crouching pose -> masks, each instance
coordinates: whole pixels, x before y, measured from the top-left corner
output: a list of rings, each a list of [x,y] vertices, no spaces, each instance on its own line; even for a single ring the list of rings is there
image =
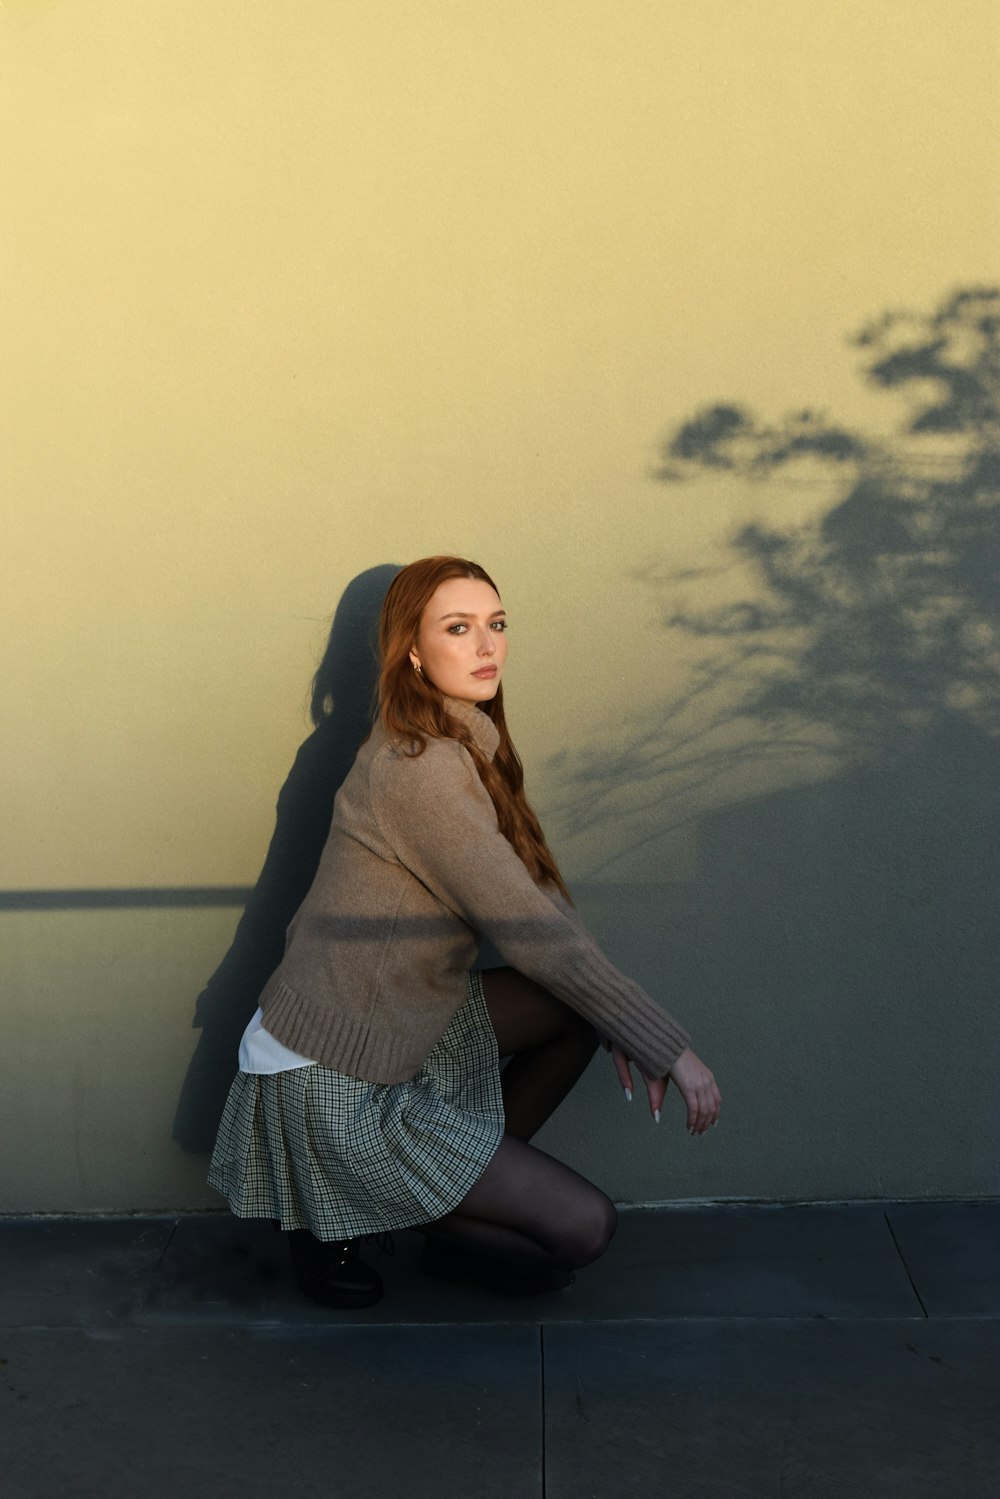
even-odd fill
[[[600,1038],[612,1047],[623,1077],[631,1060],[644,1072],[654,1107],[672,1080],[686,1101],[688,1128],[699,1135],[718,1118],[720,1099],[712,1074],[690,1049],[685,1030],[606,958],[577,918],[552,853],[524,793],[522,768],[505,723],[501,683],[507,652],[505,613],[495,584],[477,563],[437,556],[404,567],[389,586],[380,621],[380,716],[336,796],[332,823],[313,884],[290,926],[283,961],[268,981],[240,1048],[240,1067],[222,1118],[209,1177],[239,1216],[271,1217],[290,1233],[297,1279],[309,1296],[338,1307],[371,1305],[381,1295],[381,1279],[356,1250],[363,1237],[406,1227],[424,1231],[423,1268],[442,1278],[472,1277],[501,1291],[557,1289],[606,1250],[615,1228],[615,1206],[595,1185],[528,1142],[583,1072]],[[480,937],[488,937],[510,967],[479,971],[473,968]]]

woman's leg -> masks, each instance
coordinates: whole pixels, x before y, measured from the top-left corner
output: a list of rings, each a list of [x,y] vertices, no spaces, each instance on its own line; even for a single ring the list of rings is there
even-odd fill
[[[581,1175],[534,1147],[506,1135],[491,1163],[455,1210],[428,1227],[429,1231],[446,1237],[494,1263],[526,1273],[577,1269],[593,1261],[607,1249],[618,1222],[614,1206],[607,1196]]]
[[[509,967],[482,971],[483,990],[501,1057],[509,1058],[501,1078],[505,1115],[505,1135],[492,1161],[456,1209],[427,1228],[429,1233],[459,1244],[489,1264],[528,1275],[577,1269],[593,1261],[607,1248],[617,1223],[614,1205],[607,1196],[578,1173],[527,1143],[567,1094],[589,1064],[598,1044],[595,1032],[585,1020],[536,983]]]
[[[501,1077],[507,1133],[520,1141],[528,1141],[548,1118],[582,1075],[597,1048],[598,1040],[593,1028],[580,1016],[533,981],[511,968],[484,970],[481,975],[487,1005],[501,1057],[510,1057]]]

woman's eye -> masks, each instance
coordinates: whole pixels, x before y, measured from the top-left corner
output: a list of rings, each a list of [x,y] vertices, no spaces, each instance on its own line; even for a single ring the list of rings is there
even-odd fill
[[[469,626],[467,622],[460,621],[452,624],[447,627],[446,632],[453,635],[460,635],[468,632]],[[508,625],[506,620],[489,621],[489,628],[498,632],[502,632],[506,630]]]

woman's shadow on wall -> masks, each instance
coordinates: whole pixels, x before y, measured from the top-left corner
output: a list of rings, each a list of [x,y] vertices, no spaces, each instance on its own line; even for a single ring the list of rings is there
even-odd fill
[[[314,677],[311,702],[314,730],[301,746],[277,800],[275,827],[261,873],[244,909],[228,952],[196,1000],[194,1026],[202,1031],[185,1077],[174,1120],[173,1138],[185,1151],[210,1153],[230,1084],[236,1073],[239,1041],[257,1006],[259,994],[283,955],[286,929],[313,881],[330,825],[334,799],[372,725],[378,673],[377,626],[383,598],[399,567],[382,563],[353,578],[337,605],[324,654]]]

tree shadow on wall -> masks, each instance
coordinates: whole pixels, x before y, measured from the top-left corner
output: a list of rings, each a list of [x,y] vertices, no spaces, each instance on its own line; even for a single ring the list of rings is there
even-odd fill
[[[660,572],[652,565],[641,578],[657,596],[664,628],[706,647],[683,694],[653,706],[617,750],[556,761],[564,795],[561,809],[574,833],[610,816],[606,803],[620,785],[649,789],[645,811],[662,810],[663,799],[712,785],[733,770],[744,776],[761,758],[821,758],[828,774],[951,745],[960,756],[984,750],[1000,728],[1000,529],[1000,290],[961,290],[924,318],[891,312],[852,339],[864,352],[869,380],[909,399],[902,430],[889,440],[852,430],[806,410],[770,427],[741,406],[717,404],[667,437],[657,477],[671,486],[695,475],[724,472],[758,485],[805,464],[829,471],[842,492],[835,505],[798,528],[747,524],[730,541],[722,568]],[[751,595],[714,608],[679,608],[672,601],[725,570],[749,574]]]
[[[691,468],[724,469],[763,479],[804,458],[846,471],[846,495],[817,521],[793,531],[750,524],[733,538],[732,548],[762,584],[763,599],[705,613],[675,613],[667,622],[689,633],[732,641],[740,658],[763,653],[770,664],[763,681],[752,686],[740,707],[772,732],[821,725],[832,730],[843,754],[893,758],[931,736],[971,729],[992,734],[1000,727],[996,687],[1000,648],[998,609],[1000,568],[1000,291],[961,291],[924,320],[888,314],[853,340],[867,354],[867,375],[876,385],[912,397],[903,432],[890,441],[871,438],[804,411],[773,430],[737,406],[717,406],[684,425],[667,443],[660,478],[675,483]]]
[[[971,287],[953,294],[928,315],[888,313],[854,337],[869,381],[904,400],[905,416],[893,437],[876,437],[806,410],[771,426],[740,405],[713,405],[667,436],[657,477],[666,485],[717,473],[764,486],[803,471],[834,479],[838,499],[820,514],[798,525],[747,524],[729,540],[723,566],[749,585],[726,604],[680,605],[675,600],[716,586],[718,569],[645,573],[667,631],[703,651],[686,693],[652,707],[616,747],[559,764],[564,822],[571,832],[595,831],[625,803],[637,817],[624,858],[644,843],[654,859],[680,821],[692,820],[697,830],[697,894],[680,966],[714,1008],[741,996],[737,1030],[776,1006],[797,1040],[790,1048],[805,1076],[811,1051],[855,1056],[858,1036],[895,1009],[925,1037],[924,1066],[932,1068],[960,1010],[976,1066],[998,1058],[992,1013],[995,908],[1000,852],[1000,289]],[[891,1025],[873,1050],[890,1049]],[[796,758],[811,768],[797,777]]]

